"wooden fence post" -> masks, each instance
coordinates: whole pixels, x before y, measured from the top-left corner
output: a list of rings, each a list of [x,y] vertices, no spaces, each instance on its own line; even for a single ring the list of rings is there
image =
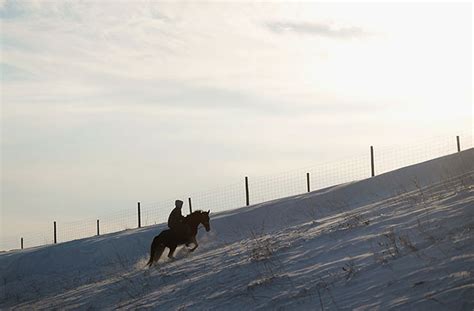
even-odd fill
[[[192,204],[190,196],[188,199],[189,211],[191,215],[192,213]]]
[[[371,159],[371,176],[373,177],[375,176],[374,161],[374,151],[373,146],[370,147]]]
[[[21,249],[23,249],[24,248],[23,237],[21,237]]]
[[[248,178],[246,175],[245,179],[245,183],[246,199],[246,206],[247,206],[251,205],[249,203],[249,189],[248,182]]]
[[[310,173],[306,173],[307,187],[307,192],[310,192]]]
[[[140,202],[138,202],[138,228],[141,228],[141,213],[140,206]]]
[[[101,235],[100,234],[99,227],[99,219],[97,219],[97,236]]]
[[[457,140],[457,151],[460,152],[461,150],[460,141],[460,137],[458,136],[456,136]]]
[[[58,243],[57,242],[57,232],[56,221],[54,221],[54,244]]]

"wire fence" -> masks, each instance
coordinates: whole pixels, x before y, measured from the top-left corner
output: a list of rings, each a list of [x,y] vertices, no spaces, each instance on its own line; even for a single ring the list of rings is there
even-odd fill
[[[5,239],[0,240],[0,250],[24,248],[54,243],[55,237],[58,242],[63,242],[130,229],[162,223],[167,221],[168,214],[174,206],[175,198],[181,198],[185,203],[182,213],[198,209],[219,212],[237,208],[250,204],[255,204],[299,194],[353,181],[370,178],[372,174],[372,165],[376,175],[414,164],[450,154],[473,147],[473,133],[463,133],[458,136],[439,136],[405,145],[382,147],[374,146],[374,157],[372,161],[369,147],[366,154],[285,172],[279,174],[255,177],[248,175],[248,193],[246,189],[244,175],[241,182],[223,186],[209,191],[188,194],[156,202],[139,202],[136,207],[111,213],[100,219],[84,219],[79,221],[56,224],[56,231],[53,231],[53,224],[48,228],[42,231],[25,233],[15,238]]]

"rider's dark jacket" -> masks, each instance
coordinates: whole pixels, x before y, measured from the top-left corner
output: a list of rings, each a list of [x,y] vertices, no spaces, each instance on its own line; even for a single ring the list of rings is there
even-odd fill
[[[185,218],[182,214],[181,212],[181,208],[175,207],[169,216],[168,221],[168,227],[172,229],[180,227],[181,224],[183,224]]]

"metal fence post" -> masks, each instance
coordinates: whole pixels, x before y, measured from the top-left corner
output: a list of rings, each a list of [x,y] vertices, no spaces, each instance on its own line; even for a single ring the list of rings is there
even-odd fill
[[[21,237],[21,249],[23,249],[24,248],[23,237]]]
[[[310,173],[306,173],[307,185],[307,192],[310,192]]]
[[[140,206],[140,202],[138,202],[138,228],[141,228],[141,213]]]
[[[56,221],[54,221],[54,244],[57,244],[57,232]]]
[[[373,146],[370,146],[371,160],[371,176],[373,177],[375,176],[374,161],[374,151]]]
[[[97,236],[101,235],[100,234],[99,227],[99,219],[97,219]]]
[[[458,136],[456,136],[457,142],[457,151],[460,152],[461,150],[460,141],[460,137]]]
[[[245,183],[246,199],[246,206],[247,206],[251,205],[249,203],[249,189],[248,182],[248,178],[246,175],[245,179]]]
[[[192,204],[190,196],[188,199],[189,211],[191,215],[192,213]]]

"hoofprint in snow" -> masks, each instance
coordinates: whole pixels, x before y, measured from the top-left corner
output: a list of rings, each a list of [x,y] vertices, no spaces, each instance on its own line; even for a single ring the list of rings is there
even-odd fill
[[[260,309],[337,310],[342,309],[473,310],[474,304],[474,149],[408,167],[365,180],[213,215],[211,219],[211,233],[200,231],[198,237],[201,246],[192,255],[182,248],[175,261],[163,260],[150,269],[145,268],[151,241],[165,226],[161,225],[53,245],[0,254],[0,309],[125,309],[146,308],[163,310],[186,309],[210,309],[233,310]]]

